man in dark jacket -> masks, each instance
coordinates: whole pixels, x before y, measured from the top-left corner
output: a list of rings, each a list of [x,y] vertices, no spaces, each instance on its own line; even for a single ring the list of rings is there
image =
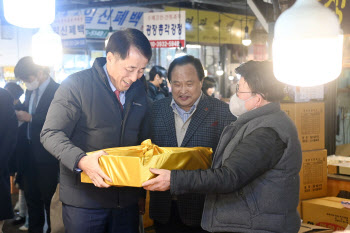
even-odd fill
[[[103,180],[111,180],[99,167],[98,158],[106,152],[100,151],[86,156],[87,152],[99,150],[106,148],[136,145],[148,137],[149,128],[147,113],[150,108],[145,88],[140,79],[152,55],[151,45],[142,32],[135,29],[128,29],[115,32],[110,38],[106,48],[107,58],[96,58],[92,68],[73,74],[64,81],[57,92],[49,111],[41,136],[42,143],[60,162],[60,199],[63,204],[63,221],[67,233],[88,232],[98,232],[134,233],[138,232],[139,210],[138,201],[146,195],[141,188],[121,187],[111,187]],[[80,183],[80,174],[82,170],[89,176],[93,184]]]
[[[148,96],[154,101],[159,100],[161,99],[169,96],[169,92],[166,79],[167,79],[167,73],[166,69],[160,66],[153,66],[149,73],[149,81],[147,82],[148,86]],[[165,86],[164,84],[165,81]]]
[[[184,56],[176,59],[169,65],[169,78],[172,88],[173,97],[165,98],[155,102],[153,105],[152,116],[152,140],[156,145],[166,147],[195,147],[199,146],[206,147],[210,147],[215,151],[222,131],[224,127],[237,119],[230,113],[228,104],[214,98],[204,95],[201,90],[204,73],[200,60],[190,56]],[[151,192],[150,205],[150,216],[154,219],[156,232],[170,233],[175,232],[181,233],[190,232],[196,233],[205,231],[201,229],[200,224],[205,196],[198,194],[188,194],[173,196],[168,192]]]
[[[12,209],[10,189],[10,179],[8,165],[8,161],[14,150],[15,149],[17,133],[17,121],[15,113],[13,104],[13,100],[9,93],[5,89],[0,88],[0,191],[0,231],[1,233],[3,228],[4,220],[13,218],[13,213]]]
[[[20,128],[20,135],[26,135],[18,141],[24,152],[19,154],[19,162],[23,168],[23,187],[28,208],[29,222],[29,232],[33,232],[38,233],[43,232],[43,228],[45,221],[45,212],[46,212],[48,227],[47,232],[50,232],[50,207],[51,199],[54,193],[58,180],[58,175],[59,171],[58,162],[43,146],[40,141],[40,134],[50,105],[55,93],[59,86],[49,75],[49,68],[36,65],[31,57],[23,57],[17,63],[14,70],[15,76],[23,81],[27,88],[24,105],[26,109],[25,111],[16,111],[17,119],[25,123]]]

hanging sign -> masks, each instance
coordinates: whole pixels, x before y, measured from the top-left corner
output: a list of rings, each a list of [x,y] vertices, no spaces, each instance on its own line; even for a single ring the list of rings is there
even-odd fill
[[[151,44],[152,48],[164,48],[179,47],[180,42],[182,47],[185,47],[186,30],[185,29],[186,15],[186,11],[167,11],[169,12],[164,12],[144,13],[144,24],[143,31],[146,36],[149,40]]]
[[[219,27],[220,25],[220,40],[221,44],[241,44],[242,38],[244,35],[244,28],[246,25],[246,16],[242,15],[226,13],[221,13],[220,16],[221,21],[219,25],[219,15],[220,13],[211,11],[200,10],[190,9],[184,9],[186,12],[186,41],[189,42],[196,43],[219,44]],[[249,34],[253,28],[256,18],[253,16],[247,16],[247,25],[249,28]],[[174,11],[177,9],[174,7],[165,7],[165,11]]]
[[[85,17],[82,15],[76,15],[78,16],[73,16],[57,17],[53,24],[52,25],[53,30],[58,34],[61,36],[62,40],[69,39],[76,39],[85,38]]]
[[[85,16],[85,20],[86,38],[99,39],[105,39],[109,32],[109,27],[112,26],[113,31],[122,30],[128,28],[134,28],[143,31],[143,18],[145,12],[149,12],[160,11],[160,9],[147,8],[139,7],[131,7],[125,6],[123,7],[113,7],[87,8],[76,10],[62,11],[58,13],[58,16],[72,16],[81,15]]]

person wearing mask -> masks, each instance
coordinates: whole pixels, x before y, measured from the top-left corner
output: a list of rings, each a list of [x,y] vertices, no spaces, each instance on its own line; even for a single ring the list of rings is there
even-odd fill
[[[302,159],[301,148],[296,128],[292,121],[280,108],[279,102],[283,97],[283,86],[274,76],[271,62],[248,61],[235,70],[241,77],[237,86],[237,91],[230,101],[230,111],[239,118],[224,129],[210,169],[189,171],[179,170],[172,171],[160,169],[150,169],[157,177],[146,182],[142,185],[148,190],[169,191],[173,195],[178,195],[186,193],[199,193],[206,194],[206,197],[201,225],[205,230],[212,232],[237,232],[256,233],[260,232],[289,233],[297,233],[300,227],[300,218],[297,208],[299,201],[299,172],[301,168]]]
[[[167,73],[166,69],[160,66],[153,66],[149,73],[148,90],[148,96],[154,101],[164,98],[170,95],[166,85],[163,84],[164,80],[166,84]]]
[[[145,87],[141,79],[145,69],[152,55],[152,50],[149,41],[141,31],[134,29],[116,31],[109,39],[106,49],[106,57],[96,58],[92,68],[73,74],[64,80],[57,92],[49,110],[41,135],[41,140],[46,149],[52,153],[60,162],[60,191],[59,195],[62,202],[62,213],[64,226],[67,233],[87,232],[102,233],[138,233],[139,215],[144,213],[144,204],[145,192],[142,188],[128,187],[111,187],[105,181],[112,181],[101,169],[98,162],[100,156],[107,154],[100,149],[106,148],[138,145],[149,136],[148,114],[150,107]],[[80,174],[82,170],[92,179],[93,185],[80,182]],[[92,151],[98,151],[91,154],[86,153]]]
[[[152,129],[151,138],[152,142],[159,146],[166,147],[210,147],[215,151],[221,133],[225,127],[236,119],[230,112],[228,104],[214,98],[205,95],[201,92],[204,75],[204,71],[200,60],[189,55],[176,58],[169,66],[169,78],[172,90],[172,97],[165,98],[158,101],[154,102],[152,112]],[[190,232],[195,233],[206,232],[200,226],[205,195],[192,193],[177,195],[172,195],[168,192],[151,192],[150,197],[150,216],[154,221],[156,233],[183,233]]]
[[[17,119],[23,123],[25,138],[21,146],[25,147],[25,153],[20,153],[24,156],[18,158],[23,165],[23,186],[28,209],[29,221],[29,232],[42,233],[46,217],[48,227],[47,232],[50,232],[50,203],[58,181],[58,175],[59,171],[58,162],[43,146],[40,141],[40,134],[50,105],[55,93],[59,86],[50,76],[48,67],[40,66],[34,63],[32,57],[27,56],[20,59],[17,63],[14,70],[15,77],[23,81],[27,89],[25,96],[25,100],[24,105],[26,110],[16,111]]]
[[[216,82],[214,78],[209,77],[205,77],[203,81],[203,83],[202,90],[205,95],[209,96],[214,97],[214,95],[216,87]]]
[[[0,233],[2,233],[3,226],[4,224],[4,220],[13,218],[13,214],[11,201],[10,186],[10,178],[8,164],[10,157],[13,153],[15,148],[17,136],[17,126],[18,124],[14,109],[13,103],[13,99],[9,93],[5,89],[0,88]]]

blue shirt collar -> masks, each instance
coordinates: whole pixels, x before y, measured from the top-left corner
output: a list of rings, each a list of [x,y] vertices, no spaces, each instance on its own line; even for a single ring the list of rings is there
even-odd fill
[[[175,101],[173,97],[170,105],[174,111],[176,110],[180,116],[184,121],[185,122],[184,118],[185,120],[186,118],[184,116],[185,114],[188,115],[192,114],[195,110],[202,96],[203,92],[201,92],[201,95],[199,97],[195,102],[189,111],[187,111],[187,112],[180,107]]]

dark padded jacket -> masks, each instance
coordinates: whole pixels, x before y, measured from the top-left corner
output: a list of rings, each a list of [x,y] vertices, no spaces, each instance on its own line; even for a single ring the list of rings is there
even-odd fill
[[[140,80],[135,81],[126,93],[126,100],[123,112],[118,101],[110,86],[105,72],[103,68],[106,62],[106,58],[97,58],[92,68],[73,74],[63,82],[58,90],[50,107],[41,135],[41,141],[46,149],[60,161],[60,199],[64,204],[86,208],[111,208],[124,207],[137,203],[139,197],[145,193],[139,188],[123,187],[97,188],[92,184],[80,183],[80,174],[75,171],[78,161],[88,152],[106,148],[137,145],[143,140],[148,138],[149,128],[147,115],[150,108],[144,85]]]
[[[299,173],[301,166],[301,149],[300,144],[295,126],[285,113],[281,111],[278,103],[271,103],[246,113],[239,117],[237,121],[226,127],[222,134],[213,162],[212,169],[192,171],[171,171],[171,194],[179,194],[189,192],[207,193],[204,208],[201,226],[207,231],[214,232],[281,233],[297,233],[300,226],[300,217],[297,211],[299,199]]]

